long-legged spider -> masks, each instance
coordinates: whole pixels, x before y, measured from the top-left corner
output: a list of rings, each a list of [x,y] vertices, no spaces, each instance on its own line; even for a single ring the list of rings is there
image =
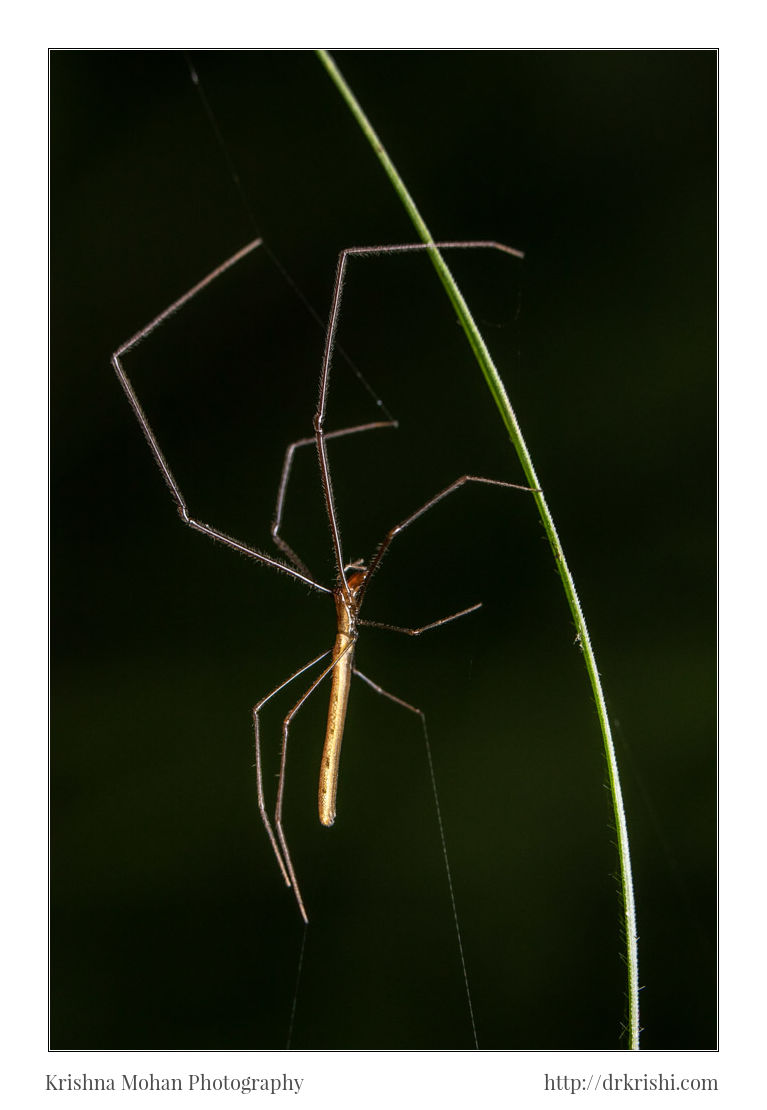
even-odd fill
[[[318,799],[320,823],[329,828],[335,821],[340,754],[352,675],[356,675],[380,694],[423,718],[423,711],[383,689],[353,666],[360,627],[371,626],[416,636],[476,611],[482,601],[416,628],[364,620],[359,616],[369,585],[395,538],[435,505],[470,482],[530,492],[530,487],[469,474],[461,475],[393,527],[386,534],[369,560],[350,563],[344,559],[327,450],[327,440],[377,429],[396,427],[396,421],[384,420],[327,431],[325,425],[331,362],[348,259],[438,249],[494,249],[519,257],[522,253],[496,242],[468,241],[347,248],[339,256],[320,376],[319,402],[313,419],[314,435],[292,442],[286,450],[271,535],[285,561],[272,557],[191,516],[186,502],[122,364],[124,357],[164,322],[224,272],[262,244],[257,238],[221,264],[127,341],[113,354],[111,362],[182,519],[190,528],[304,583],[315,590],[333,596],[336,611],[337,629],[333,646],[304,665],[259,701],[253,709],[258,802],[263,823],[286,885],[292,887],[303,921],[309,922],[284,830],[283,815],[289,730],[292,720],[309,696],[328,675],[332,678],[325,740],[320,767]],[[333,587],[319,583],[280,534],[285,496],[296,449],[316,443],[320,473],[337,577]],[[264,797],[259,712],[275,694],[312,667],[325,661],[321,670],[284,718],[277,792],[272,823]]]

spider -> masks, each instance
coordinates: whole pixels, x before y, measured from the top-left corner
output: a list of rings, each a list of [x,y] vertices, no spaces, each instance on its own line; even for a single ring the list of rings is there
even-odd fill
[[[290,443],[285,454],[271,535],[283,558],[275,558],[228,535],[192,515],[123,366],[124,358],[168,319],[233,265],[263,244],[256,238],[222,263],[118,348],[110,360],[184,524],[197,532],[333,598],[337,627],[333,646],[305,664],[260,700],[252,709],[259,812],[284,881],[293,891],[298,909],[305,923],[309,920],[285,834],[283,818],[287,755],[290,725],[298,710],[326,677],[330,676],[330,695],[325,739],[320,766],[318,797],[319,822],[326,827],[334,825],[341,749],[352,675],[356,675],[378,693],[423,718],[423,711],[383,689],[355,667],[355,650],[361,627],[368,626],[418,636],[478,610],[481,601],[415,629],[368,620],[359,616],[370,584],[395,538],[445,498],[471,482],[534,493],[531,487],[465,473],[418,507],[388,531],[368,561],[347,562],[343,553],[327,449],[328,440],[396,426],[396,420],[384,420],[327,431],[325,427],[331,360],[349,259],[439,249],[495,249],[520,258],[522,252],[492,241],[463,241],[346,248],[339,254],[319,383],[319,400],[313,421],[314,435]],[[337,578],[334,587],[319,583],[280,534],[285,496],[296,450],[315,443]],[[300,675],[322,662],[322,669],[283,719],[279,775],[273,819],[269,817],[264,796],[259,715],[266,703]]]

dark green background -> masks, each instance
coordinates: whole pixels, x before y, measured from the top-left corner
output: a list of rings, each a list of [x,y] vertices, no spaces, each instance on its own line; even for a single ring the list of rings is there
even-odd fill
[[[182,528],[109,364],[111,351],[256,232],[324,319],[342,246],[409,241],[415,236],[382,171],[314,55],[300,52],[200,53],[193,57],[243,188],[239,194],[179,52],[54,52],[51,57],[53,553],[51,1046],[61,1049],[223,1049],[285,1046],[303,926],[278,873],[256,811],[250,706],[330,641],[334,619],[329,601]],[[650,1049],[715,1046],[715,314],[716,54],[712,52],[410,52],[338,53],[336,57],[437,237],[498,239],[527,251],[524,263],[484,252],[449,259],[499,365],[544,485],[587,615],[615,729],[632,841],[640,932],[643,1044]],[[565,599],[532,500],[519,493],[474,488],[458,494],[399,538],[368,596],[367,617],[415,625],[483,599],[482,612],[416,641],[370,629],[360,641],[358,664],[368,674],[427,713],[480,1043],[483,1048],[609,1048],[621,1045],[625,1002],[615,840],[598,725]],[[286,823],[311,918],[295,1007],[295,1048],[470,1048],[472,1042],[422,737],[414,719],[359,684],[351,695],[335,829],[319,828],[315,794],[325,706],[322,694],[299,715],[291,738]],[[282,454],[288,441],[310,433],[323,334],[266,253],[258,251],[125,361],[194,514],[266,550]],[[347,558],[368,557],[387,528],[465,471],[520,482],[521,470],[441,288],[424,257],[357,263],[345,293],[341,341],[401,426],[330,446]],[[311,449],[298,462],[284,532],[324,582],[334,577]],[[340,361],[333,384],[328,426],[375,418],[375,406]],[[270,788],[287,694],[264,719]]]

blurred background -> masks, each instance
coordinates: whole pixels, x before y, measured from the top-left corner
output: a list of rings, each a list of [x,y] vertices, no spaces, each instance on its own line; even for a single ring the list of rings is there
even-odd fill
[[[381,168],[312,52],[205,52],[191,55],[220,133],[214,131],[181,52],[52,52],[51,59],[52,434],[51,1047],[58,1049],[260,1049],[293,1048],[468,1049],[474,1045],[426,755],[418,720],[359,683],[352,689],[334,829],[319,827],[315,791],[328,700],[322,690],[299,713],[291,734],[285,822],[311,920],[296,988],[304,927],[279,874],[256,809],[251,706],[333,640],[331,601],[183,528],[109,363],[112,351],[255,234],[266,242],[124,360],[193,514],[266,551],[285,445],[310,433],[337,254],[345,246],[412,241],[414,234]],[[639,923],[643,1047],[699,1050],[716,1046],[715,448],[716,388],[716,53],[699,51],[566,52],[341,52],[335,56],[437,238],[498,240],[526,251],[523,263],[494,252],[452,253],[448,260],[495,356],[545,489],[589,624],[615,730],[632,846]],[[426,713],[480,1047],[499,1049],[603,1049],[624,1046],[625,979],[615,837],[598,723],[566,601],[532,499],[509,490],[465,488],[399,536],[365,600],[368,619],[416,626],[481,600],[482,611],[417,639],[364,629],[356,658],[361,671]],[[329,444],[346,558],[369,558],[386,530],[462,473],[523,481],[497,412],[426,257],[357,260],[345,288],[339,343],[367,382],[336,358],[327,427],[378,419],[378,397],[400,426]],[[286,507],[284,535],[327,586],[335,576],[313,449],[299,453]],[[302,678],[263,713],[267,789],[273,797],[281,720],[307,682]]]

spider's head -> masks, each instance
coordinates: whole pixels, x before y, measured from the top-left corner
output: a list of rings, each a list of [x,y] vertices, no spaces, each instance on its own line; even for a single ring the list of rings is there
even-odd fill
[[[350,592],[354,595],[364,582],[367,575],[367,567],[362,559],[358,559],[344,567],[344,572]]]

